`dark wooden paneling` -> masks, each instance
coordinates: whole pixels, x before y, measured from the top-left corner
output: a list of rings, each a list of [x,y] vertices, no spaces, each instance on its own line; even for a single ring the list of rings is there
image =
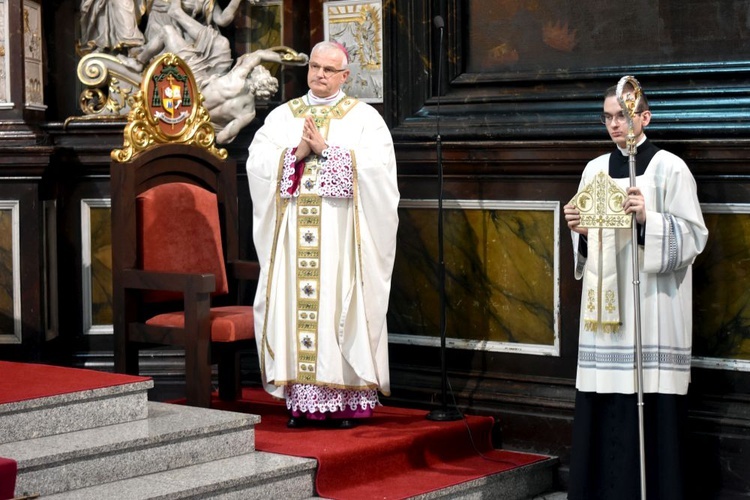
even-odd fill
[[[382,108],[395,140],[401,193],[404,198],[437,198],[436,135],[440,118],[446,199],[551,200],[566,201],[572,196],[585,163],[611,146],[598,118],[603,90],[625,74],[634,74],[647,90],[655,116],[648,134],[659,145],[684,157],[698,181],[702,203],[748,203],[750,194],[750,106],[750,51],[745,43],[732,48],[731,60],[716,50],[714,60],[655,63],[640,61],[636,52],[630,60],[592,68],[577,60],[573,71],[468,71],[472,37],[498,38],[498,32],[470,33],[472,6],[486,3],[466,0],[384,1],[385,101]],[[47,139],[52,152],[15,150],[2,158],[3,176],[20,178],[4,186],[3,196],[28,199],[30,207],[40,199],[56,199],[60,213],[58,222],[61,310],[61,337],[82,362],[104,369],[111,367],[111,338],[84,339],[81,331],[80,198],[108,196],[109,151],[122,145],[122,122],[62,122],[76,111],[74,31],[75,0],[52,0],[44,9],[49,59]],[[573,410],[580,284],[573,279],[567,230],[560,235],[561,349],[560,357],[448,349],[448,375],[457,404],[465,411],[498,417],[498,445],[559,455],[566,467]],[[746,496],[750,490],[748,457],[750,438],[750,373],[695,368],[690,392],[692,447],[701,498]],[[440,404],[440,356],[437,348],[391,344],[392,395],[384,402],[430,409]],[[270,108],[279,103],[259,104],[257,118],[227,149],[237,162],[242,257],[253,257],[251,210],[244,165],[250,140]],[[286,39],[295,50],[306,51],[322,36],[322,0],[309,0],[300,9],[285,1],[285,23],[302,27],[288,31]],[[38,287],[38,236],[23,235],[22,246],[35,254],[25,260],[31,287]],[[173,382],[182,376],[165,355],[154,357],[151,371]],[[445,18],[442,82],[438,82],[439,37],[432,21],[437,14]],[[28,318],[37,312],[38,299],[32,292]],[[294,89],[304,84],[303,71],[295,71]],[[8,128],[9,145],[20,132]],[[689,2],[692,9],[717,2]],[[663,0],[662,5],[679,5],[679,0]],[[70,17],[69,23],[58,26],[57,20]],[[21,180],[26,176],[40,176],[40,180]],[[743,50],[748,51],[748,58],[736,57]],[[30,229],[39,224],[35,214]],[[485,8],[498,8],[490,1]]]
[[[19,269],[21,282],[20,297],[13,297],[21,302],[22,344],[0,344],[0,355],[3,359],[26,360],[24,359],[39,360],[42,356],[42,347],[45,341],[44,264],[44,212],[41,194],[44,190],[45,174],[49,165],[52,148],[32,146],[18,148],[0,147],[0,174],[4,178],[0,186],[0,199],[17,201],[19,221],[18,234]],[[11,283],[11,278],[7,277],[6,283]]]
[[[501,42],[507,34],[493,30],[477,33],[470,32],[473,17],[502,17],[503,6],[463,0],[433,0],[429,2],[388,1],[385,11],[387,32],[386,55],[390,55],[387,74],[386,116],[397,140],[427,140],[434,137],[439,106],[442,140],[520,140],[582,138],[597,140],[603,133],[597,118],[603,92],[626,74],[637,76],[649,96],[655,116],[651,129],[666,138],[742,137],[750,130],[748,115],[750,107],[747,78],[750,73],[750,51],[743,42],[734,39],[731,62],[719,51],[703,51],[703,58],[661,54],[655,62],[653,50],[637,50],[647,38],[651,47],[651,35],[634,41],[628,58],[612,59],[611,64],[593,65],[584,48],[570,53],[560,51],[560,57],[547,64],[528,60],[493,71],[477,71],[470,63],[471,57],[487,55],[469,53]],[[436,14],[445,18],[443,72],[438,69],[439,33],[432,22]],[[660,0],[659,15],[678,9],[699,10],[701,2],[684,6],[680,0]],[[567,10],[570,2],[547,2],[539,11]],[[599,11],[601,2],[586,0],[582,5],[591,3],[590,8],[576,7],[576,12]],[[519,11],[528,10],[528,17],[534,17],[533,8],[518,3],[513,6]],[[666,37],[686,37],[685,32],[661,33]],[[558,19],[559,23],[574,28],[573,19]],[[438,73],[442,74],[440,103],[438,107]],[[722,34],[715,34],[714,41],[727,46]],[[583,26],[592,21],[583,15],[579,20]],[[667,23],[662,31],[678,25]],[[724,8],[712,12],[723,15]],[[598,19],[599,24],[612,20]]]
[[[61,364],[81,364],[77,358],[86,357],[85,353],[112,352],[112,335],[84,335],[84,321],[81,216],[81,199],[110,199],[109,163],[112,149],[122,147],[124,120],[100,121],[73,121],[66,123],[52,122],[45,129],[56,146],[50,173],[56,187],[55,194],[58,210],[58,257],[60,264],[60,337],[51,349],[52,360]]]
[[[447,366],[451,390],[448,403],[455,403],[464,411],[498,417],[498,439],[507,447],[553,454],[561,457],[562,471],[567,470],[573,410],[580,296],[580,283],[573,278],[570,238],[561,215],[560,268],[560,357],[447,349]],[[483,137],[476,140],[453,140],[443,143],[444,199],[493,200],[551,200],[565,203],[574,194],[586,162],[612,147],[606,140],[492,141]],[[748,471],[747,449],[750,444],[750,373],[721,370],[694,369],[690,393],[692,466],[702,479],[695,487],[701,498],[728,498],[749,488],[746,472],[739,475],[735,471]],[[653,133],[655,143],[680,155],[687,161],[697,180],[700,200],[707,203],[747,203],[750,198],[749,140],[731,140],[665,139]],[[391,344],[392,395],[389,399],[394,405],[417,405],[429,409],[441,404],[440,355],[438,348]],[[435,141],[396,140],[402,199],[435,199],[438,195]]]

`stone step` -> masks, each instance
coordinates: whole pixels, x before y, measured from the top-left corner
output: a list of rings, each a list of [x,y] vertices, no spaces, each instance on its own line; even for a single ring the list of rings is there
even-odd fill
[[[0,455],[18,461],[18,475],[16,491],[31,494],[48,495],[208,462],[246,454],[254,451],[255,436],[254,427],[260,420],[260,416],[153,402],[147,402],[148,418],[96,428],[0,444]]]
[[[452,500],[471,500],[475,499],[492,500],[524,500],[533,498],[544,492],[549,491],[554,487],[559,460],[555,457],[550,458],[524,466],[463,483],[415,497],[420,500],[435,500],[439,499]]]
[[[113,500],[178,499],[230,499],[243,500],[276,498],[286,500],[309,499],[314,493],[314,475],[317,465],[316,460],[261,452],[255,452],[210,462],[118,481],[43,497],[50,500],[100,500],[105,498]]]
[[[464,482],[445,488],[410,497],[409,500],[545,500],[565,500],[568,495],[564,492],[553,492],[559,463],[559,458],[550,456],[548,459],[511,470]],[[305,500],[329,500],[323,497],[312,496]]]
[[[148,390],[153,387],[153,380],[144,381],[32,399],[9,403],[0,404],[0,444],[44,437],[145,419],[148,415]]]

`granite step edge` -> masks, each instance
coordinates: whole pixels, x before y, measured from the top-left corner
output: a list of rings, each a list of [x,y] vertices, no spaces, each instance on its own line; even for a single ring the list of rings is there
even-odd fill
[[[0,445],[0,455],[18,461],[18,488],[41,494],[48,494],[95,485],[101,482],[116,480],[217,460],[255,451],[255,426],[260,420],[260,416],[161,403],[149,402],[149,419]]]
[[[52,495],[45,497],[51,500],[98,500],[105,498],[116,500],[196,499],[215,498],[244,500],[253,499],[282,498],[286,500],[295,500],[309,498],[314,494],[314,479],[317,462],[313,459],[302,458],[256,451],[251,453],[172,470],[155,473]]]
[[[145,419],[148,415],[148,389],[153,386],[153,381],[147,381],[76,392],[4,404],[0,405],[0,444],[82,430]]]

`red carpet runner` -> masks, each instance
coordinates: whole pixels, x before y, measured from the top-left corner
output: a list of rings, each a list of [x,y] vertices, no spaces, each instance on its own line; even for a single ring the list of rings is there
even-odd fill
[[[215,399],[211,405],[215,408],[261,415],[262,421],[256,428],[256,446],[258,450],[289,455],[314,458],[318,461],[316,488],[318,495],[336,500],[353,499],[404,499],[543,460],[548,457],[492,449],[490,436],[493,420],[488,417],[467,416],[463,422],[433,422],[425,419],[426,411],[386,407],[378,407],[373,418],[353,429],[339,430],[310,427],[299,429],[286,429],[287,413],[285,407],[261,390],[244,388],[242,400],[229,403]],[[46,365],[5,362],[0,361],[0,404],[143,381],[149,378]],[[472,439],[481,455],[472,445]]]
[[[0,405],[76,392],[98,389],[147,380],[149,378],[126,375],[114,374],[91,370],[60,367],[51,365],[0,361]],[[17,465],[15,460],[0,457],[0,499],[6,499],[13,498],[16,481]]]
[[[69,393],[97,389],[148,380],[150,378],[136,376],[108,373],[94,370],[70,368],[42,364],[22,363],[0,361],[0,404],[3,404]]]
[[[316,478],[316,489],[319,496],[338,500],[351,499],[404,499],[543,460],[548,457],[492,449],[490,434],[493,422],[490,417],[467,416],[465,421],[449,422],[435,422],[427,420],[425,411],[390,407],[378,407],[373,418],[355,428],[345,430],[308,427],[297,429],[285,428],[288,415],[284,406],[259,389],[244,388],[242,399],[236,402],[225,402],[215,399],[211,406],[215,408],[261,415],[262,421],[256,428],[256,449],[263,451],[296,456],[315,458],[319,463]],[[483,457],[472,446],[472,439]]]

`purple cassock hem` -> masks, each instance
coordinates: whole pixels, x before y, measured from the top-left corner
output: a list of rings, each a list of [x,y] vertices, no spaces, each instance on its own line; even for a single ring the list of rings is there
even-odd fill
[[[305,412],[297,410],[291,410],[290,412],[291,416],[296,418],[304,416],[307,420],[320,421],[328,419],[342,419],[365,418],[370,418],[373,414],[373,408],[359,408],[355,409],[347,408],[345,409],[332,412]]]

